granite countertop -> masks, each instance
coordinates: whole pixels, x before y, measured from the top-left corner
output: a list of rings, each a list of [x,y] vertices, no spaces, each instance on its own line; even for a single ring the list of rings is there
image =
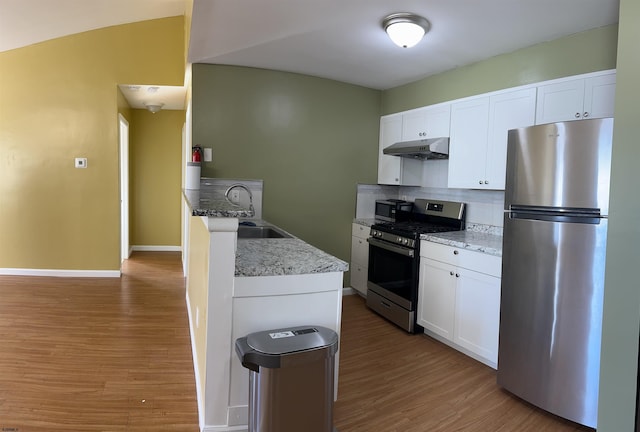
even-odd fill
[[[349,267],[347,263],[320,250],[298,238],[294,237],[282,239],[242,239],[237,241],[235,272],[235,277],[287,275],[293,275],[347,271]],[[194,216],[200,216],[230,218],[253,218],[253,212],[232,203],[224,197],[224,192],[204,189],[198,190],[184,189],[183,193]],[[248,222],[257,226],[275,226],[259,218],[241,222]]]
[[[203,188],[199,190],[187,189],[183,189],[183,193],[191,210],[193,216],[231,217],[245,218],[254,216],[254,212],[231,202],[224,196],[224,192],[217,190]]]
[[[237,245],[235,271],[235,277],[287,275],[292,275],[347,271],[349,267],[347,263],[320,250],[297,238],[289,239],[248,239],[238,240]]]
[[[370,227],[374,224],[379,222],[372,218],[356,218],[353,220],[353,224],[354,223],[365,226]]]
[[[272,226],[281,230],[292,236],[292,238],[238,239],[237,243],[235,267],[235,277],[290,275],[295,275],[334,272],[346,272],[349,268],[349,264],[309,244],[276,226],[260,219],[252,219],[248,221],[240,221],[241,225],[247,223],[257,226]]]
[[[450,246],[461,248],[484,253],[496,256],[502,256],[502,230],[498,227],[468,224],[466,231],[445,232],[443,233],[425,234],[421,235],[421,239]]]

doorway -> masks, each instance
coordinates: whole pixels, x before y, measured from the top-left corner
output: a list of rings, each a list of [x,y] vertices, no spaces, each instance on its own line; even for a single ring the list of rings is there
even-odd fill
[[[129,223],[129,122],[119,113],[119,152],[120,158],[119,162],[120,168],[120,198],[121,208],[120,215],[121,237],[121,247],[120,249],[121,263],[130,256]]]

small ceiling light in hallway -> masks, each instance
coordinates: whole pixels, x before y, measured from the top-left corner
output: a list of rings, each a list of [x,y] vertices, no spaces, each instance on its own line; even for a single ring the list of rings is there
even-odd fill
[[[152,113],[156,113],[160,111],[164,105],[164,103],[159,103],[155,104],[151,103],[145,103],[145,105],[146,109]]]
[[[430,24],[428,20],[420,16],[410,13],[395,13],[386,17],[382,22],[382,26],[389,36],[392,41],[397,45],[404,48],[409,48],[415,46],[420,41],[430,28]]]

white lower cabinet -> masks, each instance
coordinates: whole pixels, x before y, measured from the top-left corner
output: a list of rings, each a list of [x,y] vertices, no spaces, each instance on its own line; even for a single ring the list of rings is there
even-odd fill
[[[494,368],[497,364],[499,323],[501,258],[489,255],[424,241],[421,246],[418,316],[418,324],[424,327],[426,333]]]
[[[494,366],[497,362],[500,306],[500,278],[460,268],[458,272],[455,307],[454,342],[487,360]]]
[[[422,326],[427,330],[431,331],[447,339],[453,339],[454,329],[454,315],[455,303],[456,281],[453,277],[456,267],[430,259],[421,257],[420,266],[420,284],[418,302],[418,324]],[[423,274],[429,276],[422,278]]]
[[[350,277],[351,287],[355,289],[360,295],[366,296],[367,289],[369,249],[367,239],[369,237],[370,227],[354,223],[352,226],[352,241],[351,254]]]

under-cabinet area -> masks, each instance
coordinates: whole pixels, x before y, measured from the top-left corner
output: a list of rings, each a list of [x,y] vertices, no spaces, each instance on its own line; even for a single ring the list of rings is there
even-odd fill
[[[614,109],[616,70],[607,70],[515,87],[382,116],[380,122],[378,169],[378,183],[389,185],[456,188],[461,189],[504,190],[505,186],[507,130],[554,122],[613,117]],[[440,137],[448,139],[447,160],[424,160],[385,154],[384,150],[393,144]]]

